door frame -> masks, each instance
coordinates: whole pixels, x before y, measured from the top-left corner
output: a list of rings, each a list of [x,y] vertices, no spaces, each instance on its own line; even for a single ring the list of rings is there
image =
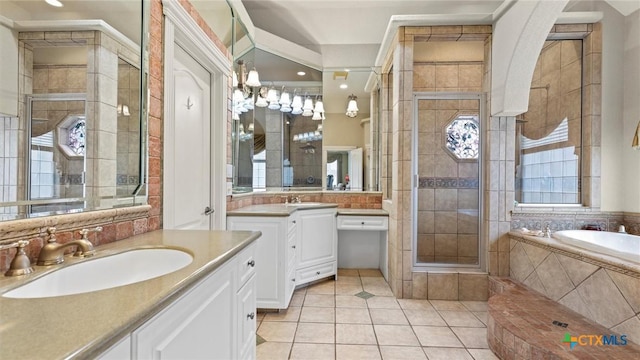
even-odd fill
[[[173,164],[168,162],[168,156],[173,150],[175,145],[172,132],[168,130],[173,128],[175,121],[173,117],[175,97],[173,75],[175,47],[179,46],[203,66],[211,75],[210,81],[211,85],[210,98],[211,109],[210,113],[211,127],[211,181],[210,185],[211,207],[216,210],[211,217],[210,224],[210,229],[226,229],[226,170],[227,148],[227,121],[228,113],[226,103],[228,96],[228,81],[232,66],[231,60],[214,44],[180,4],[177,0],[162,0],[164,17],[164,136],[163,145],[164,149],[163,194],[173,191],[175,185],[168,175],[173,171]],[[167,224],[167,214],[173,207],[172,198],[163,195],[163,222]]]
[[[479,106],[480,145],[478,163],[478,236],[478,264],[445,264],[441,263],[429,264],[417,262],[417,250],[418,188],[419,184],[418,163],[418,131],[413,131],[412,140],[412,174],[411,178],[412,200],[411,209],[412,215],[412,244],[413,248],[412,259],[412,271],[454,271],[477,272],[485,272],[487,268],[487,250],[486,237],[484,233],[486,229],[484,221],[484,173],[486,146],[486,140],[488,124],[487,120],[485,94],[474,92],[414,92],[412,108],[413,114],[413,129],[418,129],[419,123],[419,117],[418,100],[478,100]]]

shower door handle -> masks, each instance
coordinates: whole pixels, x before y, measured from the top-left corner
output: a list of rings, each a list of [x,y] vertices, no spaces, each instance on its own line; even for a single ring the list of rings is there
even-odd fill
[[[204,215],[209,215],[213,214],[215,210],[211,208],[208,205],[204,210]]]

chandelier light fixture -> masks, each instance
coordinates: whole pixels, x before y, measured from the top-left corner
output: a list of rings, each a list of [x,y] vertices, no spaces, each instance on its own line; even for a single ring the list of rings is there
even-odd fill
[[[357,116],[357,112],[359,111],[358,107],[357,102],[356,103],[357,97],[352,94],[349,96],[349,100],[346,112],[346,116],[353,118]]]

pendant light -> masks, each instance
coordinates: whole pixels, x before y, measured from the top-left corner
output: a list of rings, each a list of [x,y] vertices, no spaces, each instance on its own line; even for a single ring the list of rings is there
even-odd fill
[[[353,118],[357,116],[357,112],[359,111],[356,100],[358,99],[355,95],[351,94],[349,97],[349,100],[346,113],[346,116]]]

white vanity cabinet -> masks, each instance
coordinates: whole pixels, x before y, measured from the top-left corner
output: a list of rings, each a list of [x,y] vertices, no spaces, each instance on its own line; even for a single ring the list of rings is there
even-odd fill
[[[255,311],[255,256],[256,246],[254,242],[201,281],[177,300],[131,334],[131,354],[133,359],[255,359]],[[109,354],[104,354],[107,359]],[[116,346],[113,350],[120,348]]]
[[[256,263],[257,280],[256,301],[257,308],[266,309],[287,309],[296,285],[296,272],[297,222],[298,212],[294,212],[286,216],[227,216],[227,230],[239,230],[262,231],[262,236],[257,240]]]
[[[296,254],[297,260],[296,281],[296,285],[302,285],[320,279],[337,274],[337,239],[336,216],[336,208],[321,208],[317,209],[307,209],[298,211],[298,245]]]

